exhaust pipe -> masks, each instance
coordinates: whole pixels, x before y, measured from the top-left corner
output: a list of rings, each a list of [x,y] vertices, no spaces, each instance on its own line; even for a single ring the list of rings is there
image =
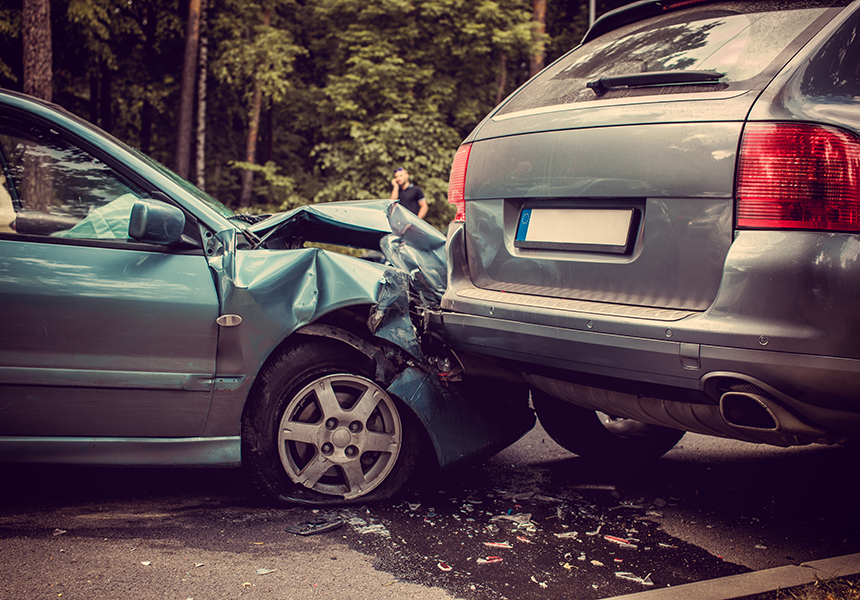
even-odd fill
[[[819,438],[826,436],[825,432],[802,421],[760,390],[752,386],[744,386],[752,389],[733,389],[723,394],[720,398],[720,412],[725,422],[733,427],[746,430],[775,432]]]

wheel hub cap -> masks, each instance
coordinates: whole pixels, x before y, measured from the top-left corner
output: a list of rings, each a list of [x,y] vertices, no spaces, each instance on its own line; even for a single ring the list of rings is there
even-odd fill
[[[346,429],[338,429],[332,437],[332,443],[339,448],[344,448],[350,443],[352,436],[350,432]]]

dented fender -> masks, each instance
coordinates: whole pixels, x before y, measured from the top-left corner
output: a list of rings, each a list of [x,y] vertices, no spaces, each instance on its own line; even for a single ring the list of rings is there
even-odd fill
[[[519,438],[534,425],[534,415],[528,405],[528,390],[488,380],[453,381],[428,352],[439,353],[439,344],[428,350],[423,332],[416,329],[415,312],[437,309],[447,283],[443,235],[394,201],[382,200],[309,205],[264,220],[251,227],[261,241],[253,248],[239,248],[235,231],[216,233],[217,251],[210,259],[224,318],[219,331],[217,368],[220,380],[229,382],[231,373],[251,374],[234,387],[222,385],[215,393],[207,434],[213,435],[237,430],[243,402],[230,402],[234,394],[247,394],[260,368],[284,340],[297,333],[338,339],[370,357],[376,366],[375,378],[413,411],[426,430],[441,468],[494,453]],[[323,316],[347,307],[367,307],[366,335],[361,335],[319,322]],[[381,264],[322,249],[298,247],[308,241],[350,245],[383,252],[385,263]]]

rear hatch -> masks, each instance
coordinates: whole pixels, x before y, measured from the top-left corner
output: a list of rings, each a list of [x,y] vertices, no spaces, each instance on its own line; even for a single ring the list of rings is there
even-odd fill
[[[616,12],[591,30],[605,33],[570,52],[520,89],[482,123],[463,144],[457,159],[466,167],[460,218],[465,218],[465,247],[474,294],[507,292],[511,301],[519,295],[539,296],[551,301],[583,301],[681,312],[705,310],[715,299],[734,228],[734,190],[737,153],[744,122],[759,94],[790,59],[840,10],[812,2],[773,1],[769,2],[707,2],[674,11],[664,3],[644,2]]]

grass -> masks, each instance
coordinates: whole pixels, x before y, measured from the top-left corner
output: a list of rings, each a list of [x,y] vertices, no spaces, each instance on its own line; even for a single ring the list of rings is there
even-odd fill
[[[771,595],[763,595],[756,600],[860,600],[860,577],[827,580],[820,580],[808,585],[787,590],[779,590]]]

